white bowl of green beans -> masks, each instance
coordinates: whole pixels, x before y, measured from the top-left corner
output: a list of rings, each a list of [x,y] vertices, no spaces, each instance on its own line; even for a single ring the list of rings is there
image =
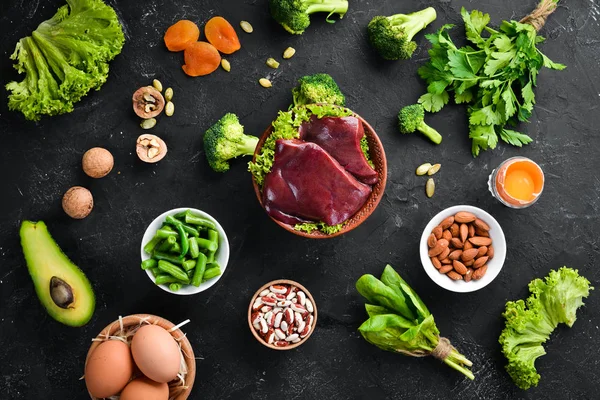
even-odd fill
[[[189,295],[199,293],[212,287],[220,278],[226,269],[229,257],[229,244],[225,232],[217,220],[207,213],[193,208],[177,208],[165,212],[153,220],[144,233],[141,245],[141,267],[155,284],[167,292],[180,295]]]

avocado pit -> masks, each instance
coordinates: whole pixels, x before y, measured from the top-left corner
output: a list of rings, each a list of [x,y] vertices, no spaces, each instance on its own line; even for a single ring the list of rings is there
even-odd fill
[[[59,307],[64,309],[68,309],[70,305],[74,302],[74,298],[73,291],[70,285],[63,280],[55,276],[53,276],[50,281],[50,296],[55,305]]]

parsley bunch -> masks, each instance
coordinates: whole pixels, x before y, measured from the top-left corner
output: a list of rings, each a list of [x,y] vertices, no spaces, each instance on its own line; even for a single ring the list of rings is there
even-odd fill
[[[472,154],[477,157],[481,149],[485,150],[495,148],[498,142],[498,138],[512,145],[520,147],[533,141],[528,135],[506,128],[528,120],[531,115],[535,102],[534,88],[537,82],[537,75],[542,66],[558,70],[565,69],[564,65],[553,62],[536,48],[537,44],[543,42],[544,38],[538,35],[535,27],[531,24],[504,20],[497,31],[489,27],[490,16],[474,9],[470,14],[463,6],[461,14],[465,24],[466,38],[473,44],[458,48],[453,42],[448,31],[454,25],[443,25],[437,33],[426,35],[433,47],[429,50],[430,60],[418,70],[419,74],[428,84],[428,92],[420,97],[418,101],[429,112],[437,112],[447,104],[453,91],[455,104],[468,104],[467,112],[469,119],[469,136],[472,140]]]

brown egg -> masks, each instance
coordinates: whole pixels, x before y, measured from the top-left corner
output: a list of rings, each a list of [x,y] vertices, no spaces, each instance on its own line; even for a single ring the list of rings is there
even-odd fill
[[[85,368],[85,380],[88,391],[93,396],[99,398],[106,398],[118,394],[127,384],[131,378],[134,366],[129,346],[123,342],[118,340],[109,340],[100,344],[93,352],[87,362]]]
[[[120,400],[168,400],[169,396],[169,388],[167,383],[158,383],[153,381],[146,377],[140,377],[130,382],[125,388],[120,395]]]
[[[169,382],[177,377],[177,373],[179,372],[181,355],[179,346],[172,335],[163,328],[155,325],[145,325],[136,332],[131,343],[131,351],[134,360],[141,372],[149,378],[157,382],[162,383]]]

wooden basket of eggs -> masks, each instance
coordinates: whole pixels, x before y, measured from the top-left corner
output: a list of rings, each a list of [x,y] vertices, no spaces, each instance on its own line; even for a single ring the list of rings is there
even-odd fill
[[[124,400],[183,400],[188,398],[193,386],[196,370],[194,354],[189,341],[179,328],[190,320],[177,325],[160,317],[147,314],[136,314],[121,318],[108,325],[93,341],[86,358],[84,378],[88,392],[93,400],[98,400],[106,398]]]

